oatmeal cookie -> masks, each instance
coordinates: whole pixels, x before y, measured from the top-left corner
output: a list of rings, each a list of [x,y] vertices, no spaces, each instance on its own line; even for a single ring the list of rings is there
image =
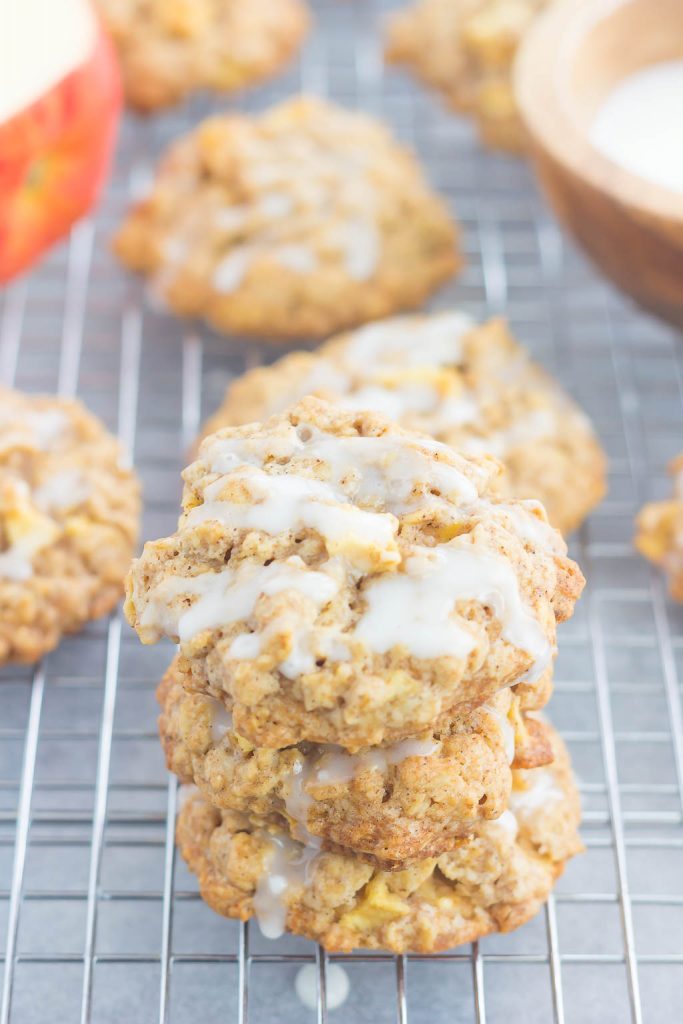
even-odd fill
[[[375,413],[347,411],[311,397],[266,423],[222,430],[203,441],[197,460],[184,473],[183,511],[176,534],[148,544],[129,575],[126,614],[145,644],[167,636],[181,644],[181,670],[191,674],[193,687],[225,701],[234,716],[236,730],[258,746],[285,747],[305,740],[341,745],[351,750],[388,743],[418,733],[462,703],[482,702],[503,687],[525,682],[545,693],[555,647],[556,623],[570,616],[584,582],[559,533],[550,527],[539,504],[496,500],[491,485],[501,466],[492,458],[469,459],[428,437],[403,430]]]
[[[429,189],[413,156],[396,143],[380,122],[315,99],[297,98],[275,107],[258,117],[227,115],[210,118],[173,146],[160,167],[151,195],[132,209],[115,238],[115,249],[124,264],[151,277],[154,293],[178,315],[203,317],[217,330],[276,339],[320,336],[417,305],[460,266],[456,230],[444,205]]]
[[[413,315],[388,319],[329,341],[315,352],[293,352],[274,364],[253,369],[231,384],[221,407],[205,427],[205,434],[228,427],[266,419],[310,393],[335,402],[348,409],[368,408],[388,415],[405,428],[423,431],[469,456],[490,452],[503,462],[508,471],[497,479],[498,494],[542,501],[551,523],[565,534],[578,526],[605,493],[606,458],[586,416],[511,335],[504,321],[496,318],[479,326],[463,313],[451,312],[424,316]]]
[[[307,31],[309,19],[304,0],[149,0],[95,0],[119,51],[127,100],[130,106],[142,112],[151,112],[178,102],[195,90],[208,89],[231,93],[277,74],[295,54]]]
[[[120,445],[79,402],[44,396],[30,396],[0,387],[0,665],[10,662],[32,663],[57,645],[62,635],[79,630],[88,620],[107,614],[122,596],[124,579],[137,541],[139,513],[139,488],[133,473],[122,466]]]
[[[669,468],[674,484],[674,496],[669,500],[650,503],[644,506],[637,518],[635,544],[638,550],[651,561],[662,568],[667,576],[671,595],[676,601],[683,601],[683,453],[672,461]]]
[[[517,49],[527,29],[549,0],[418,0],[413,6],[395,15],[389,25],[386,53],[389,62],[406,66],[428,85],[438,90],[452,107],[473,117],[482,140],[492,148],[520,152],[526,148],[526,138],[517,108],[512,81],[512,67]]]
[[[419,736],[385,747],[368,748],[352,756],[339,747],[305,744],[280,750],[255,746],[236,732],[222,702],[186,689],[183,675],[175,661],[157,690],[162,709],[159,726],[168,766],[184,783],[194,783],[215,807],[247,813],[250,819],[285,827],[292,838],[326,849],[352,850],[388,870],[453,849],[456,840],[468,834],[477,822],[499,817],[508,806],[512,777],[510,765],[531,767],[548,762],[552,756],[546,725],[519,713],[519,699],[507,688],[491,698],[489,703],[439,722]]]
[[[481,823],[454,850],[395,872],[384,872],[352,854],[325,853],[291,840],[282,829],[258,827],[238,812],[219,811],[198,794],[189,793],[178,818],[177,841],[188,866],[197,875],[202,896],[217,913],[243,920],[256,917],[266,937],[277,938],[285,929],[320,942],[329,950],[348,951],[357,948],[386,949],[396,952],[432,953],[475,940],[494,931],[506,932],[523,924],[538,911],[568,859],[583,849],[577,830],[580,816],[579,801],[566,754],[557,735],[552,736],[556,759],[550,767],[516,772],[510,809],[495,821]]]

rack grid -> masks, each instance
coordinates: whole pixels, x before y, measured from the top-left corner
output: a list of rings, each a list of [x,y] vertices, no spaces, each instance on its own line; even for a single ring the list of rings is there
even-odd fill
[[[683,966],[683,729],[679,675],[683,670],[683,612],[668,601],[662,579],[632,551],[633,516],[645,500],[667,494],[666,461],[680,450],[683,433],[683,346],[680,338],[621,300],[570,247],[545,211],[525,163],[481,152],[469,127],[406,76],[382,68],[380,19],[392,5],[378,0],[316,0],[316,28],[298,64],[276,82],[239,99],[237,106],[254,110],[302,88],[381,116],[417,151],[462,224],[468,268],[434,303],[439,309],[456,304],[477,317],[505,312],[517,334],[588,410],[610,455],[610,495],[570,545],[590,581],[575,618],[562,629],[551,716],[568,741],[582,788],[586,853],[571,864],[544,912],[514,935],[496,936],[440,956],[330,955],[297,937],[268,942],[254,927],[221,920],[201,903],[194,881],[173,851],[176,780],[166,777],[155,729],[154,687],[170,657],[170,648],[142,648],[118,614],[67,640],[35,670],[9,669],[0,675],[0,1024],[44,1022],[290,1022],[511,1022],[530,1024],[636,1024],[680,1019]],[[23,388],[77,394],[119,434],[132,454],[145,488],[144,538],[173,529],[184,451],[231,376],[279,354],[267,345],[229,341],[165,315],[115,264],[107,242],[127,202],[142,189],[161,148],[213,106],[195,102],[172,114],[124,124],[114,176],[96,219],[85,222],[26,279],[8,288],[0,299],[0,381]],[[342,963],[352,983],[342,1007],[328,1010],[326,994],[329,963]],[[316,966],[317,1004],[310,1010],[299,1001],[292,982],[303,963]]]

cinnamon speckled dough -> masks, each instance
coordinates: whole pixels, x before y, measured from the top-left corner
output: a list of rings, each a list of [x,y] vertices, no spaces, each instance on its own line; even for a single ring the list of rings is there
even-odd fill
[[[114,39],[119,53],[128,103],[139,111],[150,112],[176,103],[195,90],[209,89],[230,93],[270,77],[280,71],[295,53],[307,31],[309,19],[307,9],[301,0],[143,0],[97,0],[97,4]]]
[[[667,576],[671,595],[676,601],[683,601],[683,453],[672,461],[669,468],[674,484],[674,494],[670,500],[650,503],[644,506],[637,518],[635,543],[638,550],[651,561],[662,568]]]
[[[123,466],[120,445],[79,402],[44,396],[30,396],[0,387],[0,665],[9,662],[31,663],[56,646],[63,634],[78,630],[89,620],[107,614],[123,594],[123,581],[137,540],[139,512],[139,486],[132,472]]]
[[[256,827],[241,813],[217,810],[197,794],[190,794],[178,816],[177,839],[181,853],[198,879],[202,897],[218,913],[243,920],[256,916],[268,936],[273,938],[284,928],[322,943],[328,950],[347,951],[356,948],[386,949],[396,952],[432,953],[475,940],[494,931],[506,932],[520,926],[539,910],[568,859],[583,849],[577,830],[580,816],[579,800],[562,742],[554,736],[556,761],[551,767],[516,772],[510,811],[496,821],[482,823],[452,851],[396,872],[384,872],[351,854],[317,853],[287,839],[283,832]],[[279,884],[270,889],[268,871]]]
[[[229,386],[223,404],[204,429],[206,435],[223,427],[263,420],[310,393],[339,403],[346,408],[370,408],[388,415],[407,429],[421,430],[465,454],[491,453],[503,461],[507,472],[497,479],[499,494],[541,500],[552,523],[565,534],[578,526],[605,493],[606,458],[586,416],[542,369],[530,359],[527,351],[512,337],[504,321],[497,319],[479,325],[460,312],[448,312],[424,316],[414,315],[388,319],[331,340],[315,352],[293,352],[272,365],[252,369]]]
[[[194,783],[215,807],[247,813],[251,819],[286,827],[292,837],[330,849],[352,850],[388,870],[450,849],[480,821],[498,818],[508,806],[512,779],[510,764],[528,767],[547,763],[553,755],[544,723],[520,714],[519,701],[508,688],[491,698],[488,704],[440,722],[421,735],[386,748],[371,748],[354,757],[337,747],[303,744],[281,750],[254,746],[235,732],[221,702],[186,689],[180,667],[174,662],[157,690],[162,709],[160,732],[169,768],[186,783]]]
[[[534,689],[545,698],[555,645],[556,623],[570,616],[584,582],[559,533],[550,527],[538,503],[498,502],[490,486],[501,468],[492,458],[468,459],[427,437],[402,430],[378,414],[349,412],[312,397],[265,423],[223,430],[203,441],[197,460],[184,472],[183,511],[176,534],[147,544],[129,575],[126,614],[146,644],[167,636],[180,642],[182,672],[191,674],[193,687],[225,701],[234,714],[235,730],[258,746],[284,747],[306,740],[354,749],[388,743],[419,732],[462,703],[482,702],[503,687],[520,683],[528,687],[526,705],[533,703]]]
[[[273,339],[317,337],[419,304],[458,268],[460,261],[455,227],[443,203],[430,190],[414,157],[396,142],[380,122],[316,99],[294,98],[254,118],[234,114],[209,118],[173,145],[160,166],[150,195],[130,211],[115,239],[115,250],[125,265],[150,277],[155,295],[178,315],[203,317],[218,330]]]
[[[482,141],[493,148],[519,152],[526,147],[525,135],[519,116],[512,83],[512,67],[517,48],[535,17],[549,0],[418,0],[413,5],[395,15],[389,23],[387,57],[390,62],[407,66],[427,84],[437,89],[452,107],[475,118]]]

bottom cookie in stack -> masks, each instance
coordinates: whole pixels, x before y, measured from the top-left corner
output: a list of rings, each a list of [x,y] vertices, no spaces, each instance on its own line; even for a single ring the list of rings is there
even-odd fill
[[[506,932],[523,924],[539,910],[568,859],[583,849],[578,832],[580,814],[579,800],[565,747],[555,731],[549,730],[555,760],[548,767],[514,770],[509,806],[498,819],[478,823],[468,837],[458,841],[451,852],[416,862],[404,870],[384,871],[352,853],[325,852],[294,840],[280,827],[253,824],[243,813],[216,809],[195,789],[188,790],[177,822],[177,843],[189,867],[198,877],[201,895],[212,908],[224,916],[246,920],[256,917],[265,935],[275,938],[285,930],[319,941],[330,951],[347,951],[356,948],[387,949],[396,952],[434,953],[473,940],[495,931]]]

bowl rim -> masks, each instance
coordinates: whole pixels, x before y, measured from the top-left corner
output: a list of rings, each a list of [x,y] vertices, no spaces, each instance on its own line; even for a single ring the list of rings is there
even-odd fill
[[[628,170],[601,152],[590,140],[568,108],[560,88],[560,69],[573,59],[586,36],[619,8],[634,4],[646,4],[649,0],[557,0],[534,20],[520,45],[514,65],[514,88],[521,117],[533,143],[547,150],[554,160],[606,196],[641,213],[645,218],[683,225],[683,193],[672,190]],[[555,55],[553,62],[545,59],[548,52]]]

